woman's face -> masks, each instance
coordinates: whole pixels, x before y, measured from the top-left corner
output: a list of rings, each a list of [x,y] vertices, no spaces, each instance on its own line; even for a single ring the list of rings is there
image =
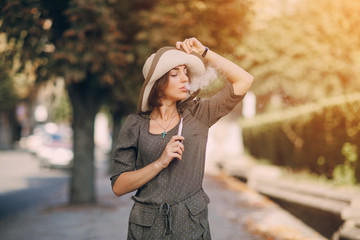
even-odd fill
[[[164,100],[166,100],[177,101],[186,99],[188,96],[188,91],[186,87],[186,85],[189,81],[188,70],[186,66],[184,65],[180,65],[170,70],[168,83],[163,93],[164,93]]]

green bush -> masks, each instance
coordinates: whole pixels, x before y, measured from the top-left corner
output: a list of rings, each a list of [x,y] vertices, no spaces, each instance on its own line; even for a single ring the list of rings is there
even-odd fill
[[[333,172],[333,177],[335,184],[342,185],[352,185],[356,183],[355,169],[354,165],[357,161],[358,157],[357,152],[357,146],[353,144],[349,143],[345,143],[342,149],[342,153],[345,158],[344,163],[336,165],[336,166]]]
[[[308,169],[312,172],[325,175],[329,178],[343,179],[345,181],[345,177],[349,177],[346,182],[352,182],[351,173],[356,179],[360,179],[360,166],[357,160],[360,148],[356,147],[360,140],[360,94],[350,95],[327,99],[322,100],[317,103],[306,105],[292,109],[260,115],[248,120],[244,119],[240,122],[243,134],[244,144],[250,153],[257,158],[265,158],[271,160],[274,165],[286,166],[296,170],[301,170]]]

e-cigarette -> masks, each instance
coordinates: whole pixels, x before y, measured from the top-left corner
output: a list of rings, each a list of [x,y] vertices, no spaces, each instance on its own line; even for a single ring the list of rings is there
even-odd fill
[[[181,117],[178,130],[178,134],[176,134],[181,136],[182,134],[183,122],[183,118]]]

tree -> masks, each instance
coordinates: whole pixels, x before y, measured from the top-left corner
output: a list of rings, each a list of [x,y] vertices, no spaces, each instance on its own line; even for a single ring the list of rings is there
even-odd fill
[[[216,0],[205,1],[201,0],[190,1],[182,0],[171,1],[167,0],[160,0],[151,12],[140,12],[139,16],[147,20],[142,22],[143,28],[147,30],[139,33],[138,38],[143,39],[147,39],[152,51],[160,46],[169,45],[173,46],[176,41],[191,37],[196,37],[205,43],[212,49],[229,54],[233,52],[234,48],[240,43],[242,38],[246,32],[251,15],[249,10],[250,2],[246,0],[228,0],[224,1]]]
[[[16,131],[15,109],[19,99],[18,95],[16,93],[13,83],[7,72],[5,67],[0,63],[0,120],[1,118],[0,125],[0,149],[4,149],[9,148],[16,139],[20,135],[18,131]],[[4,119],[9,120],[4,122]]]
[[[289,1],[285,0],[276,2],[277,5],[267,5],[263,8],[259,8],[249,32],[245,37],[243,42],[237,49],[236,54],[241,59],[240,63],[254,75],[256,80],[252,88],[258,96],[258,111],[265,111],[270,109],[274,99],[278,99],[279,107],[288,107],[316,101],[320,98],[335,96],[356,91],[360,91],[359,70],[360,59],[359,30],[356,26],[360,23],[360,18],[357,13],[360,9],[360,4],[357,0],[343,1],[329,0],[313,1]],[[262,5],[268,1],[261,1]]]
[[[164,45],[174,45],[175,41],[190,36],[196,36],[215,49],[230,52],[243,35],[246,28],[246,0],[208,1],[175,1],[163,0],[153,1],[137,0],[133,1],[117,0],[56,0],[52,1],[40,0],[23,0],[13,1],[7,0],[4,5],[2,13],[3,24],[0,30],[6,33],[9,39],[16,41],[24,39],[24,46],[21,52],[21,67],[30,60],[35,68],[38,82],[47,81],[59,76],[64,78],[73,110],[74,148],[74,163],[71,183],[70,202],[79,204],[96,202],[94,183],[93,127],[95,115],[103,103],[112,105],[111,110],[117,123],[119,118],[131,111],[132,106],[136,106],[137,98],[143,80],[141,69],[145,59],[156,49]]]
[[[121,81],[122,77],[122,71],[125,65],[125,58],[120,43],[122,35],[119,31],[115,22],[112,17],[112,13],[103,2],[96,1],[92,2],[86,1],[72,1],[65,13],[69,21],[69,28],[64,32],[63,37],[58,41],[57,48],[60,50],[54,53],[54,60],[58,66],[59,74],[64,74],[66,83],[73,109],[74,141],[75,159],[73,168],[71,190],[71,202],[76,203],[95,202],[94,182],[94,161],[89,161],[89,159],[94,159],[93,151],[94,147],[93,137],[94,133],[94,121],[96,115],[107,96],[111,92],[111,88],[117,81]]]
[[[3,11],[3,20],[2,31],[6,32],[8,38],[17,41],[24,35],[24,44],[21,53],[22,67],[27,60],[31,60],[35,66],[37,75],[37,82],[46,81],[54,77],[63,76],[73,109],[74,148],[74,163],[70,191],[70,202],[75,204],[92,203],[96,201],[94,179],[94,150],[93,133],[95,115],[114,84],[120,82],[125,61],[120,40],[122,36],[113,17],[113,12],[108,6],[106,1],[90,1],[76,0],[66,1],[60,0],[51,2],[47,1],[33,0],[29,1],[7,1]]]
[[[31,62],[26,62],[23,67],[21,64],[20,53],[23,47],[23,34],[17,42],[13,41],[7,41],[7,34],[2,32],[0,35],[0,112],[1,118],[5,121],[0,121],[1,135],[0,148],[11,148],[15,142],[20,140],[22,133],[22,128],[25,120],[23,115],[21,116],[17,115],[16,109],[18,105],[25,100],[27,100],[27,108],[31,108],[37,88],[34,84],[34,73]],[[1,18],[0,19],[0,26],[2,25]]]

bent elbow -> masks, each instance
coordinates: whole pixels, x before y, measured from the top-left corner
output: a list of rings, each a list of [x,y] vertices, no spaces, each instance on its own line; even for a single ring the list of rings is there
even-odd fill
[[[249,88],[251,86],[254,80],[254,76],[249,73],[248,74],[247,81],[249,85]]]
[[[248,74],[248,75],[245,81],[246,81],[244,88],[244,90],[245,88],[247,93],[250,89],[252,85],[254,80],[254,76],[250,74]]]
[[[116,190],[115,185],[112,189],[113,192],[116,197],[120,197],[124,195],[124,193],[123,193],[117,189]]]

